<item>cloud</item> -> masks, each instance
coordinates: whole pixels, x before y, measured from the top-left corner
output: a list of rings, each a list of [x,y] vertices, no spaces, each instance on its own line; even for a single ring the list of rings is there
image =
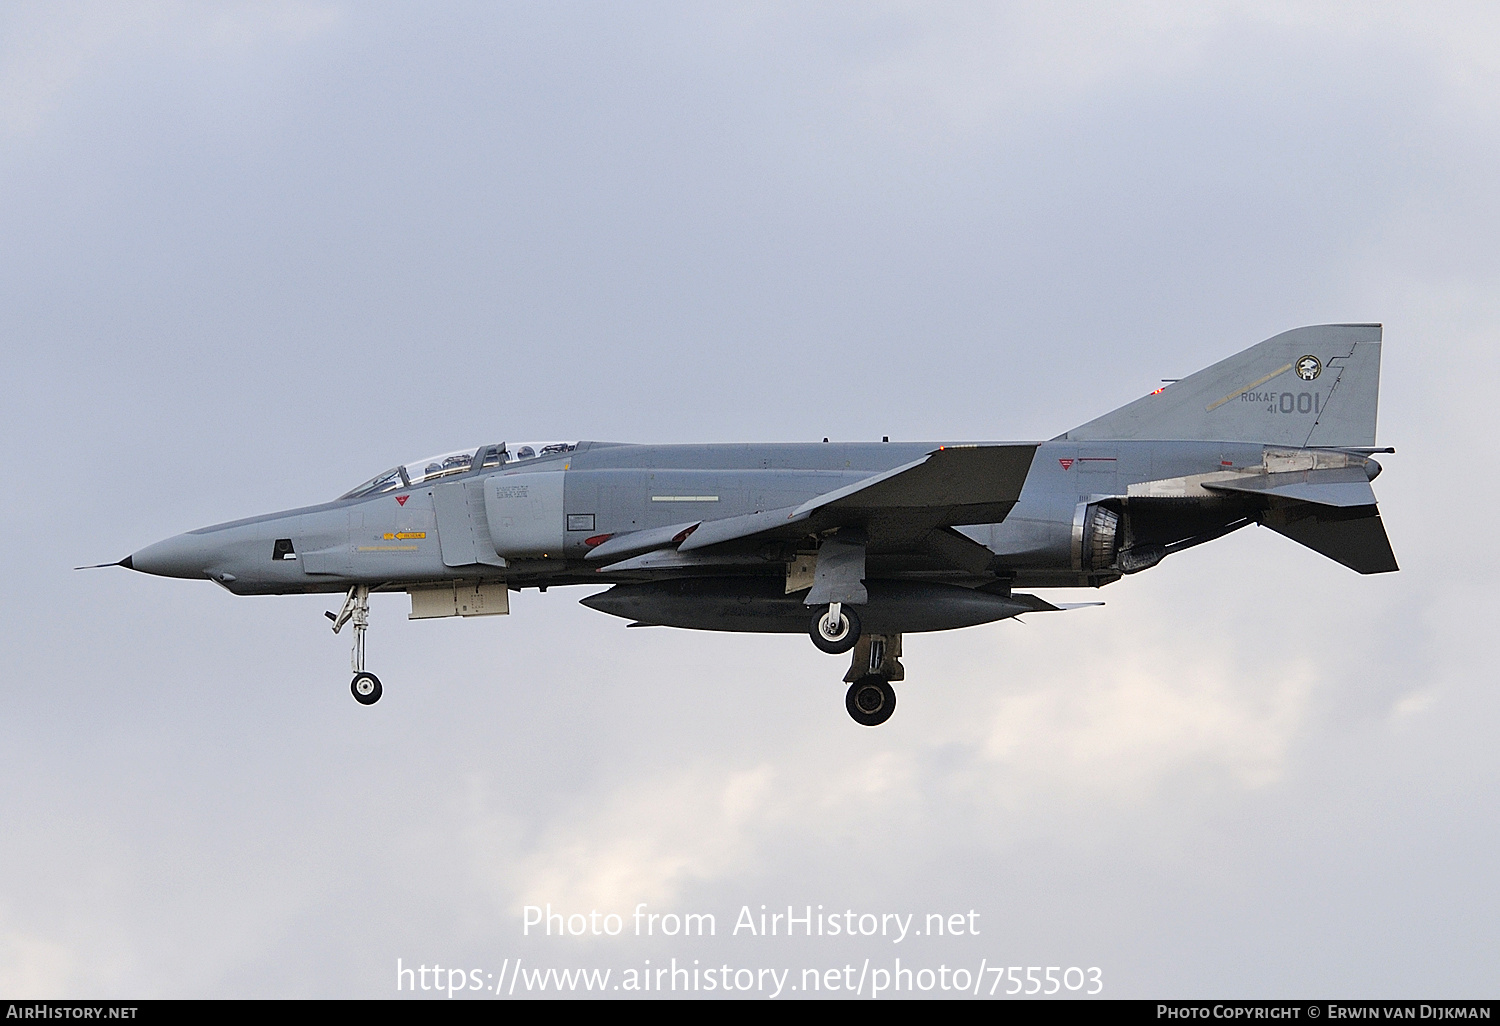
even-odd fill
[[[960,655],[918,668],[922,699],[897,712],[908,719],[894,745],[842,723],[789,736],[764,760],[723,763],[696,756],[674,772],[610,774],[608,790],[566,802],[525,842],[479,801],[470,813],[491,824],[470,837],[487,891],[503,905],[551,903],[557,909],[626,911],[639,901],[666,905],[706,885],[734,884],[784,862],[788,849],[821,863],[850,840],[861,850],[881,851],[892,861],[925,857],[916,838],[937,832],[944,842],[996,850],[1033,837],[1088,846],[1099,838],[1081,835],[1074,813],[1081,808],[1105,809],[1116,818],[1153,805],[1188,780],[1192,794],[1215,803],[1283,779],[1299,733],[1308,727],[1321,670],[1310,657],[1262,655],[1261,672],[1246,680],[1238,653],[1149,631],[1126,613],[1110,623],[1074,623],[1091,644],[1059,659],[1054,635],[1027,640],[1018,624],[969,633]],[[1004,684],[995,687],[998,665],[1004,665]]]
[[[780,812],[773,792],[779,776],[770,766],[763,765],[706,775],[698,771],[654,780],[627,780],[604,799],[595,814],[576,819],[572,815],[546,829],[541,843],[504,874],[511,879],[516,903],[552,903],[555,907],[573,909],[627,909],[637,902],[666,903],[687,886],[721,878],[742,868],[746,859],[754,857],[755,839]]]
[[[74,957],[68,948],[37,936],[16,931],[0,929],[0,993],[12,997],[36,997],[66,993],[73,976]]]
[[[1318,672],[1306,660],[1278,669],[1265,691],[1252,694],[1230,660],[1162,648],[1074,662],[1069,671],[1079,679],[1074,687],[1039,687],[1000,699],[989,720],[982,750],[986,762],[1005,773],[1010,801],[1023,801],[1036,790],[1038,778],[1061,792],[1098,795],[1139,804],[1148,802],[1164,781],[1178,774],[1221,774],[1244,789],[1264,786],[1280,779],[1291,740],[1304,721]]]
[[[1387,59],[1395,53],[1421,61],[1469,109],[1495,110],[1500,61],[1489,42],[1500,27],[1500,15],[1490,5],[1462,3],[1416,8],[1408,4],[1321,4],[1242,2],[1201,5],[1146,1],[1124,4],[1022,4],[884,5],[872,19],[887,28],[849,62],[839,101],[863,108],[870,122],[930,142],[943,135],[968,136],[1012,123],[1051,115],[1113,95],[1144,92],[1176,79],[1195,81],[1217,70],[1229,55],[1244,56],[1246,42],[1264,41],[1262,82],[1273,83],[1287,75],[1287,66],[1321,50],[1358,48]]]
[[[206,5],[172,2],[42,4],[27,8],[8,5],[0,45],[0,134],[23,135],[42,131],[72,91],[89,78],[105,76],[113,61],[147,56],[186,61],[243,59],[265,44],[290,46],[302,44],[324,33],[339,21],[340,12],[327,4],[282,0],[271,3],[239,3]]]

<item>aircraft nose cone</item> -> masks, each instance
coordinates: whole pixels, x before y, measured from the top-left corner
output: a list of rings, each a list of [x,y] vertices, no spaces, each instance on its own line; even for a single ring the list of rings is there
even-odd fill
[[[138,571],[160,576],[191,579],[204,579],[208,577],[207,567],[210,562],[209,548],[200,537],[188,534],[183,534],[155,543],[127,557],[128,567]]]

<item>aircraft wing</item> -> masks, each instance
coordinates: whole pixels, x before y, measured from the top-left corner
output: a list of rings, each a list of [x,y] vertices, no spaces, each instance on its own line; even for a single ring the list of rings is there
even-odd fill
[[[737,541],[792,539],[838,527],[860,528],[867,533],[871,547],[887,550],[919,546],[933,532],[943,527],[1002,522],[1018,500],[1036,450],[1036,444],[951,446],[940,448],[915,461],[810,499],[798,506],[703,522],[680,545],[678,551],[686,552]]]

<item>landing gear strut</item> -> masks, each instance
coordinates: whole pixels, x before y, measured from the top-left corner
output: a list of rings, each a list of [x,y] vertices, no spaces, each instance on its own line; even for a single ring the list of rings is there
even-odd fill
[[[891,635],[868,635],[858,639],[845,681],[851,683],[846,695],[846,710],[857,723],[866,726],[878,726],[890,718],[896,706],[896,694],[890,682],[904,680],[904,668],[899,661],[901,654],[901,634]]]
[[[340,612],[336,615],[330,612],[325,614],[333,623],[332,631],[337,635],[346,623],[352,624],[353,636],[351,655],[351,667],[354,673],[351,683],[351,692],[356,701],[363,705],[372,705],[381,699],[384,690],[377,676],[365,671],[365,634],[369,619],[369,586],[355,586],[350,588]]]

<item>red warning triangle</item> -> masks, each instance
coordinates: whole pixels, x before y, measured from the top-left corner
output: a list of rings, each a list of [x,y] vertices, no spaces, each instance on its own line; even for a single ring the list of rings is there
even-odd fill
[[[400,495],[395,498],[399,505],[404,506],[405,502],[409,499],[409,495]]]
[[[1069,470],[1075,461],[1073,458],[1060,458],[1058,461],[1064,470]]]

